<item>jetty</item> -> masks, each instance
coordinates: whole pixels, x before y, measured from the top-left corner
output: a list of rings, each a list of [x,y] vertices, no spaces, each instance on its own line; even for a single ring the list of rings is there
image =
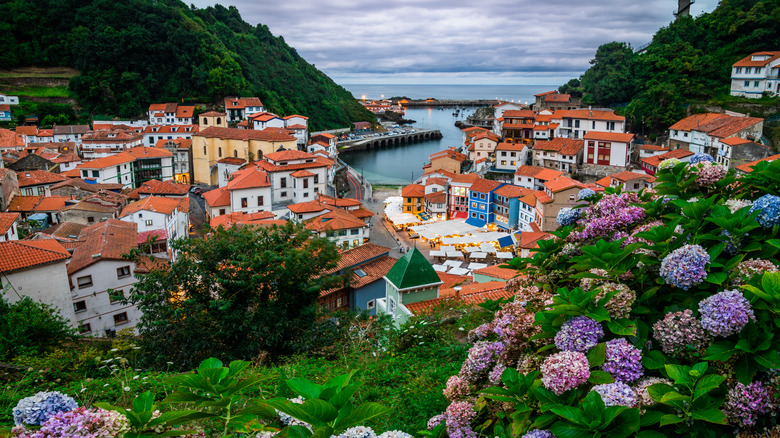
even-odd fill
[[[464,107],[487,106],[494,106],[502,101],[489,99],[468,100],[455,100],[445,99],[441,100],[435,99],[425,99],[419,100],[403,99],[398,101],[402,106],[407,108],[422,107]]]
[[[417,129],[412,132],[383,135],[354,140],[342,141],[338,142],[339,152],[374,149],[403,145],[423,141],[442,138],[443,136],[438,128],[429,130],[423,129]]]

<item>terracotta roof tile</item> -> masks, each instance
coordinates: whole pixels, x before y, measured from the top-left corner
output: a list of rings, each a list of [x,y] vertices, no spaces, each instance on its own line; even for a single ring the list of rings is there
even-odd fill
[[[695,114],[682,119],[671,126],[669,129],[674,130],[689,131],[709,122],[725,116],[724,114],[714,113],[703,113],[701,114]]]
[[[402,197],[425,197],[425,186],[418,184],[411,184],[406,186],[402,190]]]
[[[106,157],[99,158],[79,164],[76,168],[79,169],[104,169],[110,167],[117,166],[135,161],[135,157],[127,152],[120,152],[120,153]]]
[[[146,211],[162,213],[168,215],[172,214],[177,209],[181,206],[180,199],[155,196],[149,196],[126,206],[122,211],[119,217],[125,217],[140,211]]]
[[[655,177],[645,174],[634,172],[628,171],[625,171],[610,175],[611,178],[622,182],[625,182],[636,179],[642,179],[647,180],[651,182],[655,181]]]
[[[553,94],[549,94],[545,95],[544,101],[547,102],[570,102],[571,98],[572,97],[568,94],[564,94],[552,93]]]
[[[518,143],[499,143],[496,148],[497,151],[505,150],[506,151],[521,151],[525,149],[526,145]]]
[[[311,219],[303,223],[306,229],[317,232],[333,231],[367,227],[366,226],[365,222],[344,211],[339,209],[336,209],[329,212]]]
[[[563,155],[575,155],[581,151],[584,146],[584,140],[564,138],[559,137],[548,141],[541,140],[534,143],[533,150],[555,151]]]
[[[463,162],[467,160],[467,156],[455,150],[455,148],[449,148],[442,151],[437,152],[429,156],[430,161],[437,160],[443,158],[448,158],[453,159],[460,162]]]
[[[131,222],[127,222],[115,219],[108,220],[88,227],[82,230],[80,237],[83,243],[74,250],[73,258],[68,268],[68,274],[71,275],[101,260],[126,260],[121,256],[137,246],[137,225]]]
[[[29,268],[55,262],[67,260],[70,256],[67,250],[55,240],[23,240],[21,241],[10,241],[0,242],[0,273],[10,273],[17,270]]]
[[[143,183],[141,186],[133,191],[140,194],[159,195],[175,195],[182,196],[187,194],[191,186],[186,184],[175,183],[170,181],[150,180]]]
[[[253,188],[268,187],[272,186],[265,170],[262,169],[255,165],[250,165],[232,174],[231,178],[226,187],[229,190],[233,190]]]
[[[11,228],[12,224],[20,219],[21,215],[15,212],[0,212],[0,234],[4,234]]]
[[[334,207],[323,203],[318,200],[309,201],[300,203],[290,204],[286,206],[287,209],[296,214],[302,214],[309,213],[318,212],[326,210],[330,210]]]
[[[519,118],[534,119],[536,115],[534,111],[530,110],[507,110],[503,112],[503,118]]]
[[[216,189],[205,192],[202,195],[207,205],[212,208],[216,207],[229,206],[230,204],[230,193],[227,187],[221,187]]]
[[[295,137],[291,136],[287,130],[283,128],[268,128],[261,130],[242,129],[215,127],[212,126],[201,131],[192,136],[196,137],[215,138],[226,139],[267,141],[270,142],[279,142],[296,141]]]
[[[262,107],[263,104],[259,98],[255,97],[233,97],[229,98],[224,98],[224,104],[226,109],[232,108],[235,109],[242,109],[248,107]]]
[[[67,178],[61,175],[41,170],[31,170],[29,171],[21,171],[17,173],[18,184],[20,188],[38,185],[51,184],[67,180]]]
[[[535,166],[521,165],[517,170],[514,175],[532,177],[542,180],[542,181],[551,180],[563,175],[563,172],[551,169]]]
[[[291,174],[292,177],[297,178],[311,177],[315,176],[315,174],[311,172],[304,170],[299,170],[292,173]]]
[[[142,132],[146,134],[168,134],[172,133],[179,134],[194,133],[199,131],[199,125],[193,124],[186,124],[182,125],[151,125],[144,127]],[[169,139],[162,139],[163,142]]]
[[[469,190],[481,193],[488,193],[494,190],[503,183],[496,181],[482,178],[478,178],[471,186]]]
[[[56,238],[74,239],[78,239],[82,230],[87,227],[87,225],[69,221],[65,221],[54,225],[42,231]]]
[[[474,283],[467,285],[461,286],[460,296],[460,300],[466,303],[476,305],[483,302],[488,299],[495,300],[502,298],[508,298],[514,295],[514,292],[509,291],[504,288],[506,282],[496,281],[491,281],[484,283]],[[436,305],[449,299],[456,299],[456,291],[452,288],[448,289],[440,289],[439,294],[440,298],[431,300],[423,301],[405,305],[412,313],[416,315],[423,314],[432,308]]]
[[[303,151],[295,150],[284,150],[266,154],[265,153],[264,157],[269,160],[275,162],[297,160],[311,159],[315,157],[311,154]]]
[[[445,203],[447,198],[446,193],[447,192],[441,191],[437,191],[439,192],[434,192],[426,194],[424,196],[427,201],[431,203]]]
[[[25,146],[25,134],[17,134],[16,132],[6,129],[0,128],[0,148],[20,148]]]
[[[514,269],[509,268],[502,268],[501,265],[498,264],[490,266],[484,268],[472,271],[472,274],[479,274],[504,280],[509,280],[513,278],[518,275],[518,271]]]
[[[507,184],[495,190],[494,194],[509,198],[518,198],[523,196],[532,190],[510,184]]]
[[[40,212],[54,212],[60,210],[66,206],[66,201],[71,200],[71,197],[61,196],[52,196],[48,197],[44,197],[34,208],[33,211]]]
[[[748,173],[752,172],[754,166],[760,162],[764,161],[769,162],[776,161],[774,160],[780,159],[780,154],[774,155],[758,160],[743,164],[735,167],[739,170],[743,172]]]
[[[616,133],[610,132],[592,131],[588,131],[583,137],[584,140],[593,140],[612,141],[616,142],[629,143],[636,135],[629,133]]]
[[[596,184],[604,188],[612,186],[611,185],[612,178],[610,176],[606,176],[596,181],[595,184]]]
[[[733,64],[733,67],[760,67],[765,66],[777,59],[780,58],[780,51],[763,51],[759,52],[756,52],[740,60]],[[752,60],[752,57],[758,55],[765,55],[768,57],[766,60],[756,61]]]
[[[17,212],[31,212],[35,207],[43,198],[43,196],[14,196],[8,206],[6,211]]]
[[[440,289],[448,289],[453,287],[457,285],[463,286],[472,283],[472,277],[468,276],[457,275],[444,272],[438,272],[437,270],[437,274],[443,283],[440,287]]]
[[[667,151],[671,150],[669,148],[657,145],[648,144],[640,145],[640,149],[650,151]]]
[[[551,190],[554,193],[574,187],[585,188],[582,182],[566,177],[562,176],[553,180],[545,182],[544,186]]]
[[[642,159],[641,161],[655,167],[657,167],[660,162],[671,158],[675,158],[679,159],[694,155],[694,153],[684,149],[675,149],[666,153]]]
[[[552,234],[544,232],[538,231],[532,231],[530,232],[526,231],[521,233],[520,234],[520,247],[524,249],[531,249],[538,248],[538,240],[548,240],[553,238]]]
[[[213,117],[226,117],[227,115],[226,113],[222,112],[213,111],[209,111],[207,112],[202,113],[198,116]]]
[[[213,228],[217,228],[221,226],[226,229],[236,225],[257,225],[269,220],[272,220],[275,216],[272,212],[266,211],[262,211],[254,213],[233,212],[215,217],[210,221],[210,226]]]
[[[339,252],[340,257],[336,267],[326,272],[326,274],[332,274],[364,263],[369,260],[388,254],[390,252],[390,248],[371,243],[366,243],[351,249],[345,250]]]
[[[553,119],[570,118],[593,120],[618,121],[622,122],[625,121],[625,117],[615,114],[614,111],[608,110],[599,110],[577,109],[575,110],[564,110],[556,111],[553,115]]]

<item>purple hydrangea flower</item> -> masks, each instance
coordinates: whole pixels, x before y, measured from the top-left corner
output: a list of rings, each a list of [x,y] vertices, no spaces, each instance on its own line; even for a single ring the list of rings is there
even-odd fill
[[[686,290],[693,286],[702,282],[707,277],[706,265],[710,263],[710,256],[701,246],[687,244],[670,253],[662,260],[660,274],[668,283],[680,288]]]
[[[590,372],[588,360],[584,353],[573,351],[563,351],[552,355],[545,359],[540,368],[542,375],[542,382],[546,388],[559,395],[586,382],[590,376]]]
[[[604,331],[598,322],[586,316],[580,316],[567,320],[555,336],[554,341],[557,348],[563,351],[569,351],[586,352],[595,346],[604,335]]]
[[[585,189],[580,190],[577,195],[577,199],[580,200],[588,199],[596,194],[595,191],[589,188],[585,188]]]
[[[699,311],[701,315],[701,322],[703,327],[715,336],[727,336],[738,333],[747,323],[750,319],[755,319],[753,311],[748,300],[739,291],[733,290],[727,290],[706,298],[699,303]]]
[[[659,377],[649,377],[641,380],[635,385],[635,389],[637,404],[641,407],[653,406],[657,402],[651,397],[647,388],[652,385],[661,383],[670,385],[674,384],[671,380]]]
[[[692,165],[707,161],[708,162],[713,162],[714,158],[710,155],[705,153],[696,153],[690,158],[689,163],[689,165]]]
[[[335,436],[335,438],[377,438],[376,434],[372,428],[364,426],[356,426],[351,428],[347,429],[340,434]]]
[[[500,363],[496,365],[490,373],[488,379],[492,384],[497,385],[501,384],[501,377],[506,368],[507,367]]]
[[[557,218],[557,222],[559,226],[568,226],[573,224],[580,218],[581,212],[579,209],[565,208],[561,208],[558,213]]]
[[[453,401],[457,399],[462,398],[468,395],[470,391],[469,382],[462,378],[458,376],[451,376],[448,380],[444,389],[443,390],[443,394],[448,400]]]
[[[505,344],[502,342],[490,342],[483,341],[475,343],[470,349],[469,353],[460,370],[460,376],[470,382],[476,382],[485,377],[489,370],[499,357],[505,351]]]
[[[633,389],[628,385],[619,381],[613,383],[597,385],[592,388],[592,390],[600,394],[606,407],[613,406],[621,406],[632,407],[636,405],[636,395]]]
[[[16,406],[12,409],[13,421],[17,426],[26,425],[41,425],[47,421],[53,414],[60,412],[67,412],[77,408],[78,406],[74,399],[66,395],[56,391],[50,392],[39,392],[32,396],[24,398],[18,402]]]
[[[602,237],[610,237],[618,230],[642,221],[646,215],[643,208],[632,204],[640,202],[636,193],[630,192],[618,194],[604,195],[597,203],[586,208],[583,214],[585,218],[582,222],[585,226],[581,232],[573,233],[570,238],[578,240],[585,240]]]
[[[738,383],[728,392],[727,399],[723,406],[722,410],[726,415],[729,423],[737,425],[741,427],[747,427],[755,425],[760,415],[770,413],[775,407],[774,398],[775,390],[769,386],[767,386],[760,382],[756,381],[746,385]]]
[[[762,226],[768,228],[776,225],[780,225],[780,197],[773,195],[768,195],[768,194],[761,197],[753,203],[749,211],[750,214],[756,211],[760,211],[759,215],[756,217],[756,221]]]
[[[678,312],[670,312],[663,319],[656,322],[653,327],[654,331],[654,338],[660,343],[664,353],[677,357],[691,356],[695,353],[703,353],[706,349],[711,340],[710,336],[704,329],[700,321],[694,317],[690,309]]]
[[[528,432],[521,437],[522,438],[557,438],[548,430],[542,430],[536,429]]]
[[[757,275],[761,275],[764,273],[774,273],[778,272],[778,268],[769,260],[757,259],[749,259],[738,264],[732,271],[732,275],[735,275],[731,282],[734,285],[740,285],[751,280],[751,278]]]
[[[726,176],[728,169],[724,166],[705,161],[698,165],[695,171],[697,175],[696,179],[696,183],[701,186],[710,186],[716,183]]]
[[[433,417],[428,420],[427,425],[428,430],[432,430],[444,421],[445,421],[445,416],[444,414],[440,414]]]
[[[125,416],[117,412],[100,409],[87,409],[82,407],[65,412],[58,412],[54,414],[37,430],[29,430],[22,426],[12,429],[12,436],[19,438],[104,438],[123,437],[130,429],[129,422]]]
[[[476,438],[477,434],[471,428],[471,421],[476,415],[473,404],[465,401],[451,403],[447,408],[444,414],[444,420],[446,424],[447,432],[450,438]]]
[[[625,382],[633,382],[643,375],[641,360],[641,351],[630,344],[623,337],[606,342],[606,358],[605,363],[601,366],[603,370],[609,372],[614,377],[616,381]]]

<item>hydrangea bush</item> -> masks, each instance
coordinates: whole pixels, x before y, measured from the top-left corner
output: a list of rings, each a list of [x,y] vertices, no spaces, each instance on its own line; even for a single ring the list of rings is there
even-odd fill
[[[494,320],[469,334],[474,345],[459,375],[450,379],[444,392],[452,405],[429,422],[428,437],[484,436],[649,438],[715,436],[780,437],[776,416],[780,409],[776,396],[780,379],[780,273],[777,268],[780,257],[780,161],[759,164],[751,174],[739,175],[714,162],[707,154],[696,154],[689,163],[668,159],[657,174],[656,188],[637,193],[612,190],[578,196],[579,204],[558,214],[559,229],[551,240],[539,241],[540,250],[529,259],[514,259],[510,264],[522,273],[510,285],[518,293],[497,311]]]

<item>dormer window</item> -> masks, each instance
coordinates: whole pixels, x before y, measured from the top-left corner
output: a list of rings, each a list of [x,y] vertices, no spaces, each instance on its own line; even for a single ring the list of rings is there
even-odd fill
[[[769,58],[769,56],[767,55],[753,55],[751,58],[752,61],[763,61]]]

